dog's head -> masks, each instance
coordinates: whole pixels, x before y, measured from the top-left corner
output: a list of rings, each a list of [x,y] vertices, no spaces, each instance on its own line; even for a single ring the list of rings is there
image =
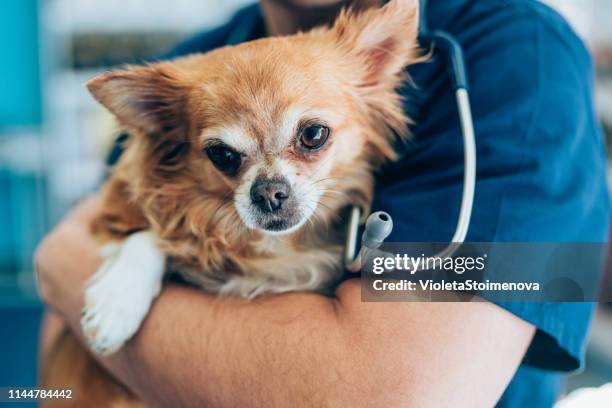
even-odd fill
[[[116,116],[146,147],[155,164],[150,173],[163,173],[167,183],[178,183],[176,175],[181,175],[181,183],[191,182],[190,189],[231,199],[240,218],[247,227],[271,233],[295,231],[318,211],[329,212],[347,204],[347,195],[354,191],[369,190],[371,169],[393,156],[392,138],[405,132],[406,121],[399,96],[395,93],[405,66],[417,61],[418,2],[414,0],[395,0],[380,9],[371,9],[362,13],[342,12],[332,27],[286,37],[268,38],[171,61],[106,73],[87,84],[94,97]]]

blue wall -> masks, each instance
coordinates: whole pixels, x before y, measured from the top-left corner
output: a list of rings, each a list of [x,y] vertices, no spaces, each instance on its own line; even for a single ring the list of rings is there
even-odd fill
[[[37,356],[38,334],[42,310],[40,306],[32,305],[15,308],[0,308],[0,345],[2,349],[0,353],[0,386],[31,387],[37,385]],[[21,408],[34,407],[36,404],[22,404],[6,404],[8,405]],[[0,402],[0,407],[4,406]]]
[[[20,174],[0,163],[0,281],[3,285],[0,289],[0,386],[31,386],[36,384],[37,347],[39,324],[42,308],[36,301],[28,300],[11,283],[10,277],[24,267],[22,259],[31,253],[37,239],[34,235],[40,231],[40,225],[35,225],[40,217],[38,204],[41,176],[33,174]],[[10,137],[20,137],[19,132],[12,134],[12,129],[23,127],[36,131],[41,126],[41,89],[39,51],[38,0],[0,0],[0,139]],[[23,407],[34,405],[25,403]]]
[[[0,0],[0,132],[6,127],[19,126],[38,126],[41,122],[41,101],[39,52],[38,43],[38,0]]]
[[[39,19],[38,0],[0,0],[0,140],[20,137],[19,128],[26,127],[26,133],[40,129],[42,118],[42,106],[39,49]],[[0,275],[13,274],[23,267],[22,263],[32,252],[41,232],[40,217],[40,193],[43,183],[41,175],[17,173],[0,162]]]

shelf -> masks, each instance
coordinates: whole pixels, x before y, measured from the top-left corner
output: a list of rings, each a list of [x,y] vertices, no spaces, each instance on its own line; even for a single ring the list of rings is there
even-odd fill
[[[101,33],[134,32],[150,32],[169,31],[186,33],[205,29],[214,26],[227,19],[240,7],[253,2],[248,0],[226,0],[222,1],[208,0],[174,0],[170,2],[163,0],[107,0],[103,1],[95,0],[54,0],[48,3],[47,15],[49,28],[58,33],[92,32]]]

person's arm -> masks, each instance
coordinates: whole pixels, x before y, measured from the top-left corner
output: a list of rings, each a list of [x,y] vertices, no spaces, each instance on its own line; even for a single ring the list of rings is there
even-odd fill
[[[493,406],[514,374],[534,333],[534,327],[491,303],[361,303],[359,280],[350,280],[340,286],[335,299],[314,294],[299,293],[262,297],[250,302],[234,298],[217,298],[192,288],[171,286],[164,289],[137,336],[115,355],[100,361],[119,379],[152,406],[432,406]],[[66,318],[74,330],[78,332],[83,281],[100,265],[93,252],[94,245],[84,225],[85,218],[77,212],[48,238],[39,251],[38,260],[43,298]]]

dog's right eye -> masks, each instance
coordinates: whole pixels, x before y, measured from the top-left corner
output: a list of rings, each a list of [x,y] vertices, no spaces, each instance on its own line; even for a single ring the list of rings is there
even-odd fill
[[[205,149],[208,157],[219,170],[231,175],[236,173],[241,164],[241,154],[223,144],[216,144],[210,146]]]

